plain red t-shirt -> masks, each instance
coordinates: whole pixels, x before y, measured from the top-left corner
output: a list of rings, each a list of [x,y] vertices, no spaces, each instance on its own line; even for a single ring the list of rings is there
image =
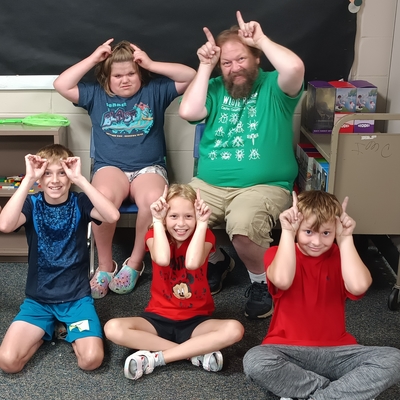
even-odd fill
[[[311,257],[303,254],[295,243],[296,249],[296,271],[292,286],[284,291],[276,288],[272,283],[268,282],[268,287],[274,301],[274,312],[268,332],[261,344],[280,344],[304,346],[334,346],[356,344],[356,339],[346,331],[345,322],[345,302],[347,297],[356,300],[363,296],[354,296],[346,290],[342,276],[340,254],[338,246],[334,243],[328,251],[317,257]],[[264,265],[268,268],[274,258],[278,248],[274,246],[267,250],[264,256]]]

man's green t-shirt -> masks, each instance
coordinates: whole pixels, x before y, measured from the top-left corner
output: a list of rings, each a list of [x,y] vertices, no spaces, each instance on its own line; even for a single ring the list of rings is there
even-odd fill
[[[208,113],[206,120],[206,126],[199,146],[200,154],[197,177],[214,186],[231,187],[247,187],[259,184],[265,184],[279,186],[291,191],[298,172],[293,146],[293,134],[292,121],[295,107],[301,96],[302,91],[294,98],[287,96],[279,87],[277,81],[278,75],[277,71],[265,72],[260,69],[251,94],[248,98],[238,99],[233,99],[225,89],[222,77],[214,78],[209,81],[206,105]]]

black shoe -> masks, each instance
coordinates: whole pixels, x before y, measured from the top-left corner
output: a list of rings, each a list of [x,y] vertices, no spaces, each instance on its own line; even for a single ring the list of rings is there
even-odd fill
[[[213,264],[209,262],[208,264],[207,277],[211,293],[213,295],[219,292],[222,288],[222,284],[226,277],[228,273],[232,271],[235,265],[235,261],[221,248],[220,249],[224,256],[224,260]]]
[[[259,283],[254,281],[247,289],[245,293],[245,297],[249,297],[245,307],[245,316],[251,319],[259,319],[268,317],[272,315],[273,311],[273,303],[271,295],[269,294],[267,285],[265,282]]]

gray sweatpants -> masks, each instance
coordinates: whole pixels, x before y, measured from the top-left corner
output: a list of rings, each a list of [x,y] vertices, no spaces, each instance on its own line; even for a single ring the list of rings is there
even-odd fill
[[[371,346],[354,345],[331,347],[317,347],[274,345],[260,345],[249,350],[243,359],[244,371],[248,378],[277,396],[303,399],[324,400],[372,400],[380,393],[400,380],[400,350],[396,348]]]

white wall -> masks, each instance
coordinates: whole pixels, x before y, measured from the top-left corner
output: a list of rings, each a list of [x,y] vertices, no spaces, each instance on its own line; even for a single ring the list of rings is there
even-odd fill
[[[397,0],[365,0],[357,16],[358,22],[354,65],[349,78],[369,80],[379,88],[379,97],[377,103],[378,112],[385,112],[388,95],[389,77],[393,83],[395,74],[391,67],[392,48],[394,38],[397,7]],[[30,87],[41,87],[39,83],[33,78],[27,81],[27,77],[0,77],[0,118],[29,115],[42,112],[48,112],[62,114],[69,118],[71,122],[69,133],[68,145],[74,153],[82,158],[84,175],[89,176],[89,153],[90,121],[85,111],[72,105],[53,90],[34,89],[24,90],[10,90],[3,87],[27,87],[28,82],[33,82]],[[192,153],[194,128],[178,117],[178,102],[176,99],[167,110],[165,128],[167,141],[169,170],[172,181],[187,182],[191,179],[193,162]],[[397,89],[390,89],[388,104],[399,108],[399,84],[397,80]],[[297,108],[294,119],[294,143],[298,142],[300,122],[300,107]],[[400,56],[398,30],[396,31],[397,55],[393,62],[398,68]],[[47,82],[43,87],[50,87]]]

